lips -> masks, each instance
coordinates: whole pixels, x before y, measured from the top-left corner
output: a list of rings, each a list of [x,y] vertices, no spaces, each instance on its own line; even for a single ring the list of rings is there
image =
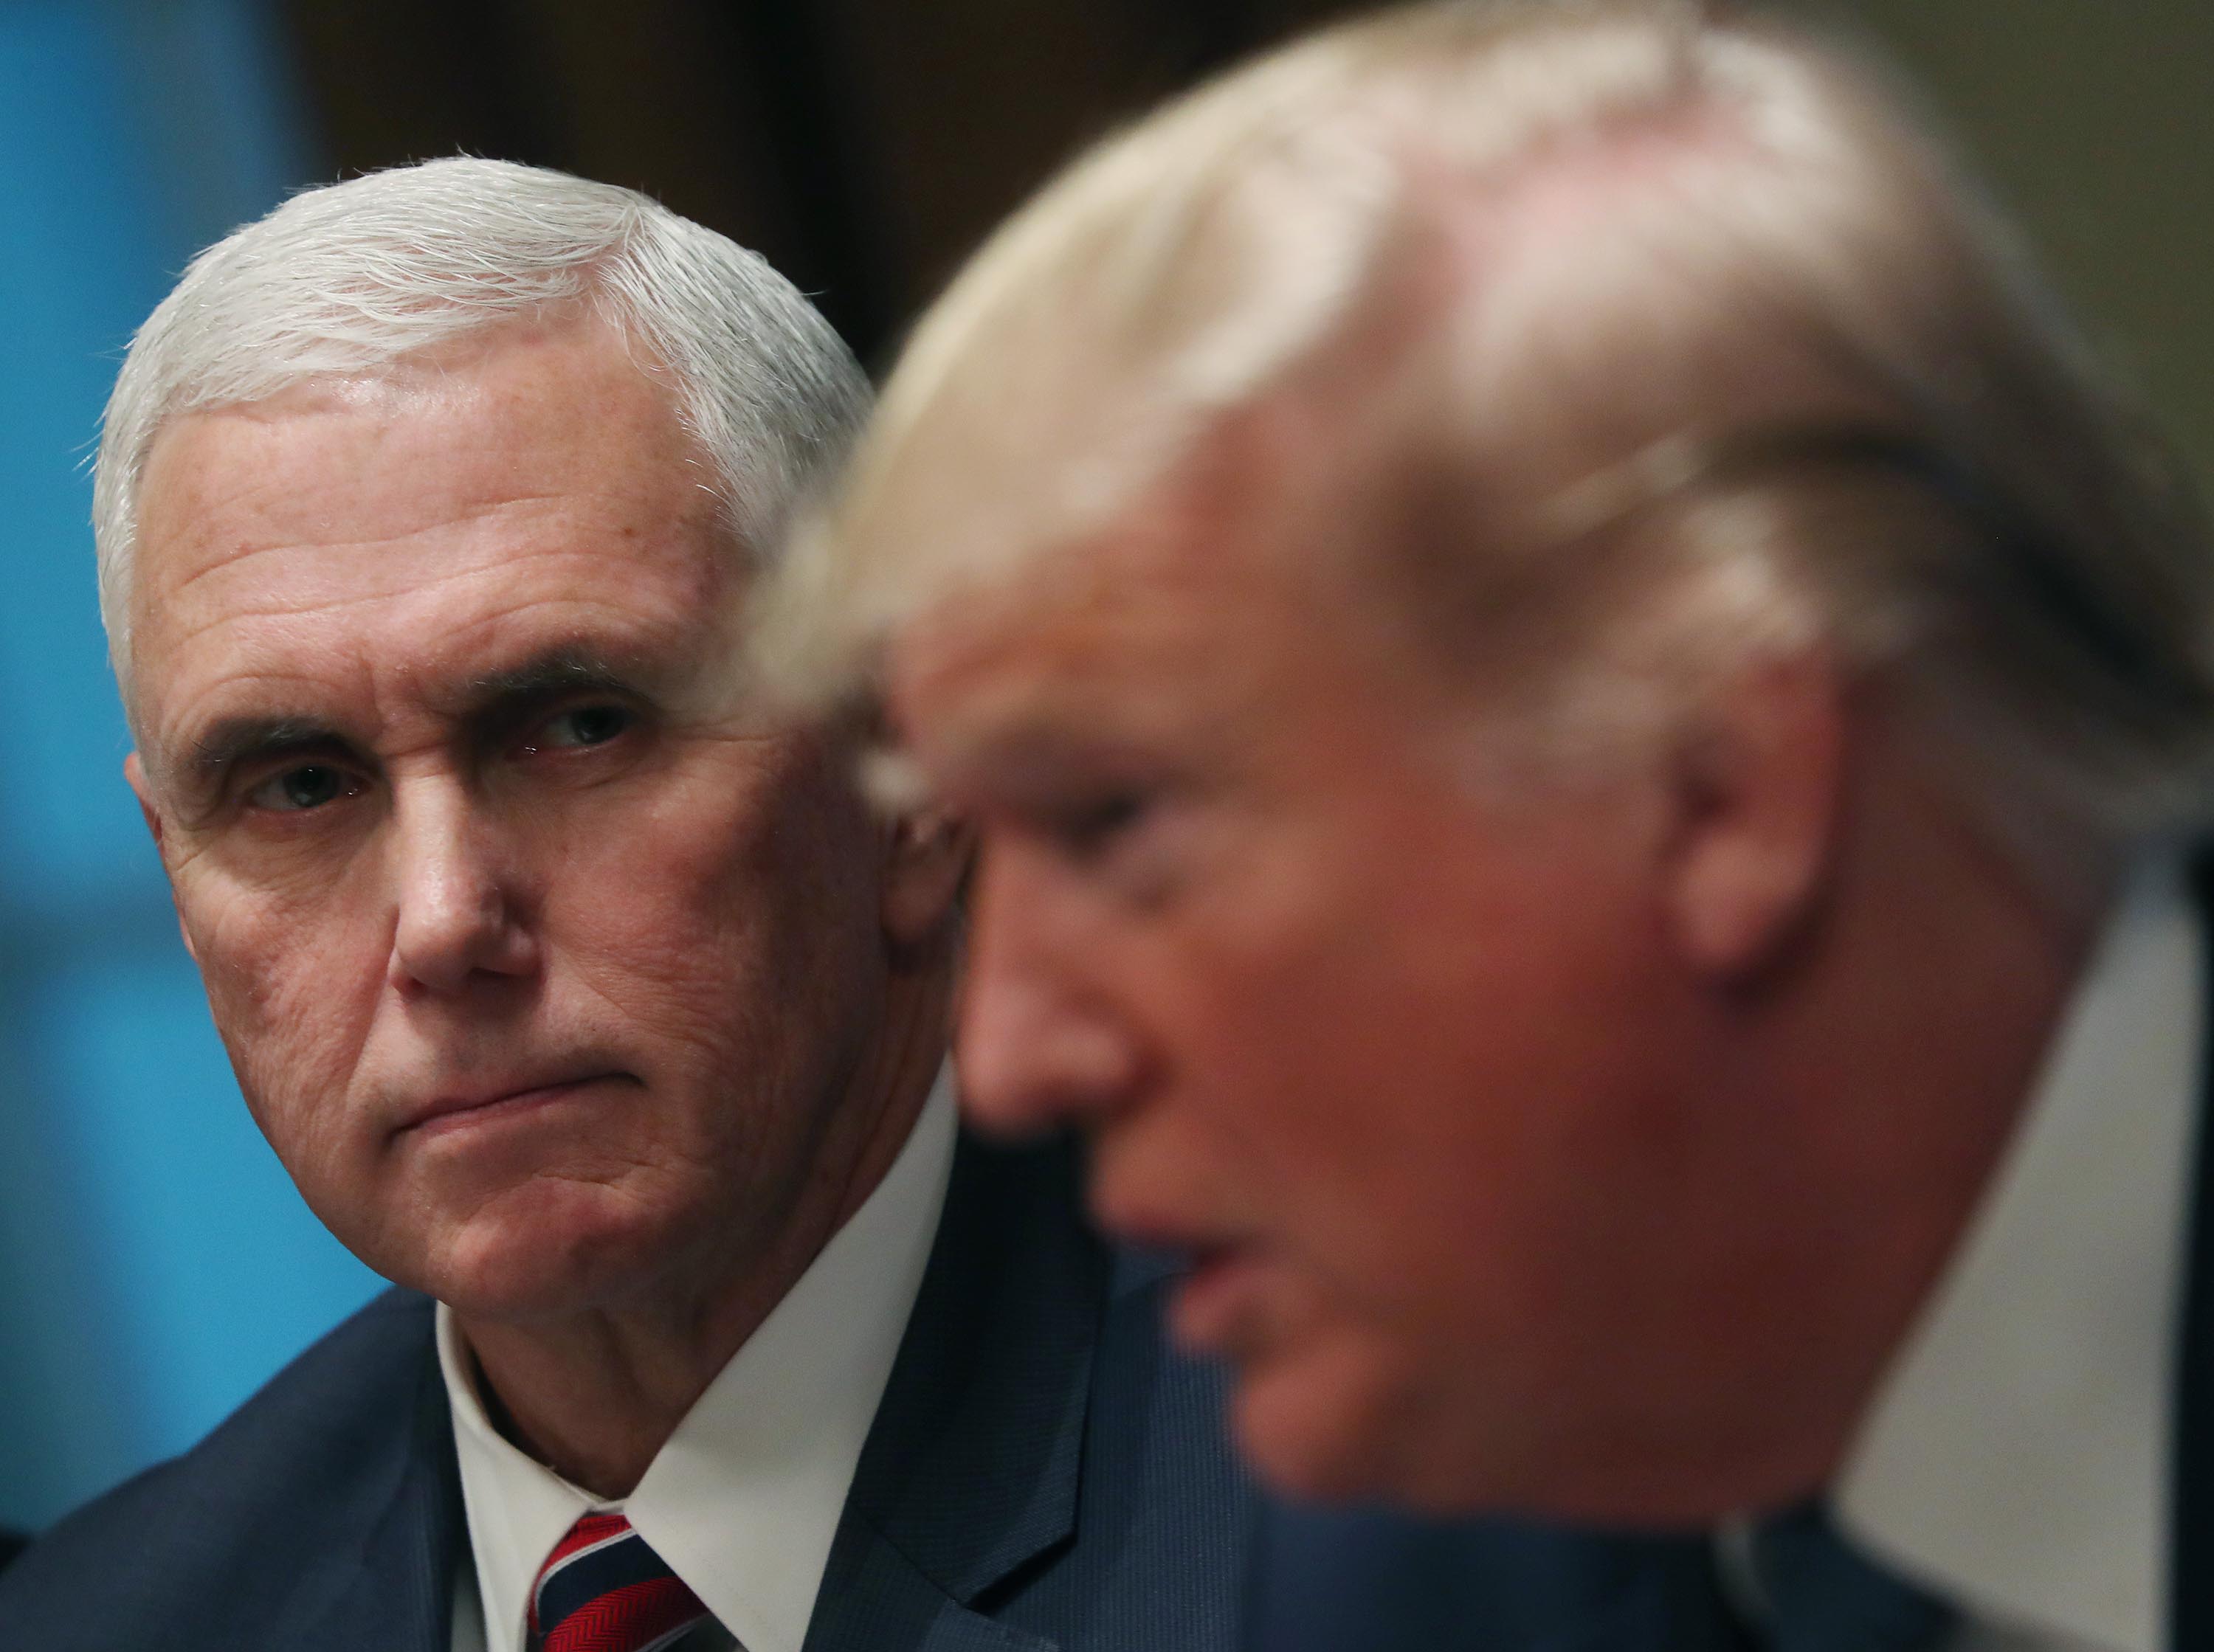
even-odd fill
[[[607,1082],[638,1082],[633,1075],[616,1070],[585,1067],[557,1070],[549,1073],[518,1076],[442,1093],[404,1116],[396,1132],[434,1135],[524,1113],[566,1100],[592,1086]]]
[[[1144,1194],[1125,1197],[1121,1190],[1144,1185],[1134,1180],[1122,1184],[1095,1175],[1090,1203],[1096,1222],[1123,1241],[1141,1249],[1178,1253],[1186,1259],[1186,1266],[1173,1288],[1169,1313],[1171,1328],[1179,1344],[1192,1353],[1232,1355],[1241,1339],[1241,1330],[1256,1308],[1264,1272],[1260,1249],[1250,1235],[1231,1235],[1224,1228],[1147,1202]]]
[[[1177,1342],[1188,1350],[1236,1359],[1249,1351],[1257,1329],[1265,1320],[1272,1270],[1262,1257],[1250,1251],[1227,1247],[1214,1250],[1196,1259],[1191,1271],[1178,1285],[1170,1312],[1171,1328]]]

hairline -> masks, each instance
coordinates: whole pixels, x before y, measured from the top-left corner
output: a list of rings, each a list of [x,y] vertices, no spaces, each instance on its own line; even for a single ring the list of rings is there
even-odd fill
[[[777,552],[786,517],[850,442],[869,403],[868,381],[818,311],[763,259],[638,192],[541,169],[462,157],[394,168],[306,192],[204,251],[138,332],[110,398],[95,466],[95,521],[101,611],[127,717],[135,722],[132,625],[146,464],[163,433],[190,414],[260,405],[311,386],[393,378],[505,332],[595,319],[616,334],[634,366],[665,395],[716,504],[717,529],[734,553],[763,561]],[[520,201],[495,229],[461,241],[478,268],[507,248],[519,262],[550,243],[577,254],[513,270],[525,296],[499,295],[473,310],[449,246],[443,265],[420,247],[400,247],[399,273],[366,269],[389,244],[332,223],[333,204],[367,195],[386,235],[395,216],[446,213],[511,192]],[[368,315],[357,332],[331,321],[333,294],[279,285],[262,312],[247,309],[270,248],[299,258],[343,259],[333,279],[364,283],[373,299],[392,305],[413,299],[432,336],[404,348],[390,314]],[[252,369],[254,394],[206,394],[210,381],[237,377],[243,357],[272,320],[292,332]],[[331,369],[303,358],[333,348],[362,355],[360,363]],[[713,347],[735,326],[743,332],[737,352]]]

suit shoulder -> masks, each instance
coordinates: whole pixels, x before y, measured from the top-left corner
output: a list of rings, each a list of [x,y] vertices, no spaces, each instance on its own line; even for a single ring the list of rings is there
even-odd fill
[[[160,1642],[164,1615],[183,1605],[266,1594],[273,1578],[297,1581],[333,1561],[361,1516],[403,1472],[426,1378],[434,1382],[431,1302],[410,1292],[388,1290],[291,1361],[195,1447],[136,1476],[76,1510],[38,1539],[0,1577],[0,1618],[28,1648],[101,1644],[67,1627],[77,1620],[110,1637],[143,1625],[145,1639]],[[51,1635],[26,1632],[52,1624]]]

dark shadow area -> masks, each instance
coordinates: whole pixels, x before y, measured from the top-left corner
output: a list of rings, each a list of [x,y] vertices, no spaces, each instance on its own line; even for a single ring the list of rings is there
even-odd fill
[[[578,0],[285,0],[278,7],[323,150],[339,175],[462,151],[548,165],[638,188],[761,253],[813,296],[865,361],[880,365],[908,320],[990,227],[1082,143],[1190,81],[1306,21],[1355,8],[1329,0],[1105,0],[1085,5],[1017,0],[650,0],[619,8]]]

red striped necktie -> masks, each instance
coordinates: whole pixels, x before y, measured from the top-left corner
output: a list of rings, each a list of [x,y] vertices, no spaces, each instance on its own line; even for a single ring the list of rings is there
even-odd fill
[[[535,1581],[529,1612],[530,1645],[539,1652],[661,1652],[710,1615],[696,1594],[678,1579],[619,1512],[581,1516],[550,1553]]]

